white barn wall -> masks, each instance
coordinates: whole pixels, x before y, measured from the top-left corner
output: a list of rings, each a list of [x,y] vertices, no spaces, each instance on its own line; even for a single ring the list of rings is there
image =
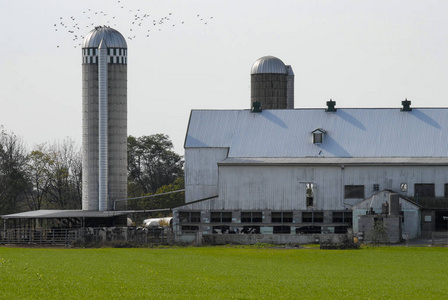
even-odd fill
[[[337,183],[340,176],[340,168],[336,167],[311,167],[289,166],[219,166],[219,198],[222,202],[225,209],[260,210],[306,210],[306,182],[312,182],[316,185],[313,210],[320,210],[340,210],[345,208],[340,205],[340,197],[341,193],[340,184],[331,184]],[[323,183],[330,183],[327,185]]]
[[[187,148],[185,151],[185,187],[186,191],[185,194],[186,203],[197,200],[217,195],[218,193],[218,162],[224,160],[227,156],[228,148]]]
[[[375,193],[372,185],[378,183],[381,189],[391,189],[405,196],[414,196],[414,183],[434,183],[436,188],[436,197],[443,197],[444,184],[448,182],[448,167],[444,166],[347,166],[343,169],[339,166],[287,166],[283,165],[255,166],[246,165],[242,166],[219,165],[219,199],[222,204],[222,209],[263,210],[307,210],[306,203],[305,182],[312,182],[315,186],[314,210],[343,210],[371,196]],[[364,185],[365,189],[364,198],[356,199],[344,199],[344,185]],[[408,183],[408,192],[400,193],[400,183]]]
[[[345,168],[344,185],[365,185],[365,198],[367,198],[374,194],[373,188],[373,184],[380,184],[380,190],[385,189],[390,189],[400,193],[400,194],[411,197],[414,197],[414,183],[435,183],[435,197],[444,197],[444,184],[448,182],[448,166],[349,166]],[[407,192],[401,192],[400,187],[401,183],[407,183],[408,188]]]

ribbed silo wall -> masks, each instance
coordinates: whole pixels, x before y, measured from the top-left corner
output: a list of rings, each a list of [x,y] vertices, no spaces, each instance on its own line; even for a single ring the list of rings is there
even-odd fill
[[[108,183],[109,193],[108,210],[114,210],[114,200],[127,198],[127,65],[121,64],[109,64],[108,67],[108,171]]]
[[[122,64],[108,64],[108,197],[108,210],[113,210],[114,200],[127,198],[127,66]],[[99,210],[98,198],[99,154],[99,142],[98,79],[98,64],[83,64],[82,68],[83,128],[83,189],[82,206],[83,210]]]
[[[287,109],[294,109],[294,78],[295,76],[292,70],[292,68],[291,66],[287,66],[288,73],[287,78]]]
[[[287,109],[287,74],[251,74],[251,106],[253,102],[260,102],[262,109]]]
[[[83,156],[82,165],[82,210],[99,210],[98,195],[99,156],[99,131],[98,126],[99,120],[99,110],[98,71],[98,64],[82,64],[82,113],[83,117],[82,126],[82,132],[83,136],[82,141]]]

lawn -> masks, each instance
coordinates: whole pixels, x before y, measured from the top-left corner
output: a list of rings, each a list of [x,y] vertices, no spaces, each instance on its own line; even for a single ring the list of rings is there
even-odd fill
[[[285,249],[246,247],[210,247],[123,249],[111,248],[87,249],[35,249],[2,247],[0,251],[0,299],[235,299],[448,299],[448,248],[414,247],[382,247],[351,250]]]

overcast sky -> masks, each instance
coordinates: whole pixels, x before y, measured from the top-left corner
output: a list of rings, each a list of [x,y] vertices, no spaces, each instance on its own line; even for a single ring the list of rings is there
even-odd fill
[[[248,109],[250,102],[250,70],[253,63],[262,56],[273,55],[292,67],[295,74],[295,108],[323,107],[330,98],[337,102],[337,107],[399,107],[405,98],[411,99],[413,107],[448,107],[448,1],[344,1],[292,0],[288,1],[200,0],[159,1],[127,0],[64,1],[58,0],[0,0],[0,125],[22,137],[29,147],[40,143],[57,141],[70,137],[80,144],[82,120],[81,107],[81,35],[87,34],[96,25],[109,25],[122,33],[128,44],[128,134],[136,136],[164,133],[170,136],[178,153],[183,154],[183,145],[189,116],[191,109]]]

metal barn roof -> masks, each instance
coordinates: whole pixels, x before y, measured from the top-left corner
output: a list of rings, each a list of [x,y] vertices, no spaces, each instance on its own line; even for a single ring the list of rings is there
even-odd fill
[[[318,165],[322,164],[327,165],[392,165],[430,165],[434,166],[443,165],[448,165],[448,157],[307,157],[293,158],[289,157],[247,158],[235,158],[228,158],[218,163],[220,165]]]
[[[36,211],[31,211],[13,214],[6,215],[0,216],[4,219],[23,219],[36,218],[40,219],[63,218],[83,218],[81,217],[90,218],[106,218],[119,216],[129,214],[129,211],[98,211],[76,210],[34,210]]]
[[[185,148],[210,148],[217,147],[230,148],[228,157],[239,158],[268,158],[343,157],[347,158],[352,157],[362,158],[377,157],[421,157],[446,158],[448,154],[448,108],[414,108],[408,112],[404,112],[397,108],[377,109],[373,108],[349,109],[338,108],[336,112],[326,112],[322,109],[265,110],[260,113],[253,113],[248,110],[192,110],[185,143]],[[312,132],[319,128],[325,130],[323,142],[319,144],[313,144]]]

